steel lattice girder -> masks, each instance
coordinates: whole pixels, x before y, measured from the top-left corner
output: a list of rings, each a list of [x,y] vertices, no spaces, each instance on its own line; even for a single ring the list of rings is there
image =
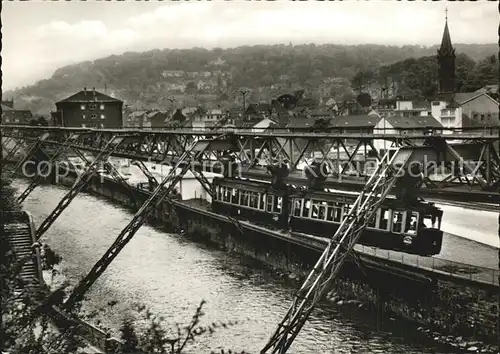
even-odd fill
[[[374,139],[375,134],[292,134],[294,133],[272,135],[264,132],[244,133],[233,132],[227,134],[235,139],[240,150],[232,156],[239,167],[239,171],[243,177],[266,177],[267,173],[263,167],[256,166],[260,160],[265,165],[286,161],[291,168],[290,179],[300,177],[303,173],[296,167],[301,163],[310,164],[303,156],[314,154],[317,160],[327,165],[332,173],[327,180],[327,185],[333,183],[338,188],[347,183],[361,189],[368,177],[366,166],[380,160],[379,151],[382,145]],[[418,137],[384,136],[390,143],[386,145],[395,148],[409,145],[418,146],[429,144],[441,152],[439,162],[449,169],[455,168],[455,173],[439,182],[431,181],[428,177],[434,166],[423,172],[427,189],[439,189],[457,185],[457,181],[471,187],[477,184],[483,190],[491,190],[497,188],[500,178],[500,167],[498,153],[494,146],[495,138],[483,134],[475,137],[450,135]],[[112,156],[161,163],[175,164],[189,143],[216,134],[212,131],[192,131],[181,130],[182,133],[141,131],[132,131],[133,140],[129,141],[113,152]],[[45,144],[62,144],[66,135],[75,132],[81,135],[71,147],[98,153],[103,146],[114,134],[126,134],[129,130],[96,130],[64,129],[51,132],[51,136],[58,136],[59,139],[46,139]],[[206,151],[204,162],[198,169],[217,173],[220,172],[221,156],[218,151]],[[4,129],[5,135],[13,139],[37,139],[32,130]],[[460,139],[463,143],[452,145],[447,142]],[[43,128],[35,131],[39,134],[44,133]]]

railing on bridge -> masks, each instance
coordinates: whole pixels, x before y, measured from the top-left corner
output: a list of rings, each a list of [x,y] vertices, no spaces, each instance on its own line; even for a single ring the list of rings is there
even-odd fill
[[[354,249],[359,253],[373,256],[379,258],[385,259],[417,268],[447,275],[452,277],[464,279],[475,282],[491,285],[499,286],[499,270],[491,268],[484,267],[457,262],[434,257],[424,257],[395,251],[385,250],[357,244]]]

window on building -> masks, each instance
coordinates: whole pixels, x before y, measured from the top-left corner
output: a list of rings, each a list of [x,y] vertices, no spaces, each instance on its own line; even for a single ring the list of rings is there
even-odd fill
[[[102,122],[100,125],[100,128],[104,128],[104,124]]]
[[[11,121],[7,118],[6,117],[5,122],[9,122]]]
[[[481,122],[484,122],[485,120],[485,115],[483,114],[481,114]]]
[[[105,109],[105,105],[104,104],[100,104],[100,110],[104,110]]]
[[[97,119],[97,114],[93,114],[89,117],[92,119]]]
[[[19,119],[16,118],[15,121],[17,123],[19,123]]]
[[[84,104],[83,104],[80,106],[81,110],[85,110],[85,108],[86,108]]]
[[[86,119],[86,115],[84,114],[82,114],[82,119]]]
[[[90,104],[89,106],[89,110],[96,110],[96,105],[94,104]]]
[[[105,119],[105,115],[103,114],[101,114],[100,117],[100,119]]]

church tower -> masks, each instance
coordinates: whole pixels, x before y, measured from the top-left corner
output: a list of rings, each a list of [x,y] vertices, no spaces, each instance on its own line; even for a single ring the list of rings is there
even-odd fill
[[[447,20],[447,9],[446,12],[446,20],[441,45],[437,52],[438,67],[439,87],[438,92],[441,97],[450,99],[453,95],[455,91],[455,50],[452,45]]]

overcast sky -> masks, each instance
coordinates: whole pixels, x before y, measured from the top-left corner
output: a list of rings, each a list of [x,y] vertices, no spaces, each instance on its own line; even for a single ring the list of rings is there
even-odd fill
[[[393,1],[341,2],[180,2],[176,3],[154,2],[17,2],[3,2],[2,14],[3,34],[2,66],[4,90],[33,83],[37,80],[50,77],[54,70],[63,65],[130,51],[142,51],[156,48],[231,47],[248,44],[309,43],[361,44],[366,43],[403,45],[408,44],[432,45],[440,42],[444,24],[445,6],[448,6],[448,20],[453,43],[496,43],[498,39],[498,5],[494,2],[397,2]]]

